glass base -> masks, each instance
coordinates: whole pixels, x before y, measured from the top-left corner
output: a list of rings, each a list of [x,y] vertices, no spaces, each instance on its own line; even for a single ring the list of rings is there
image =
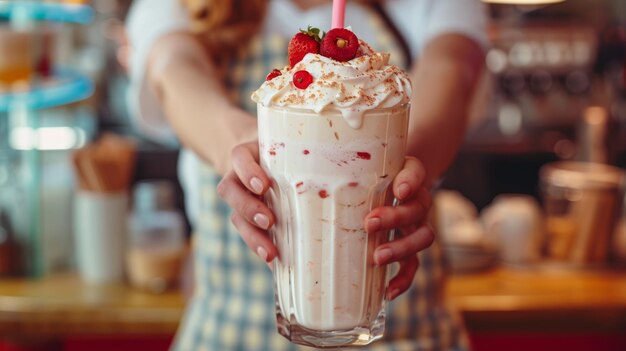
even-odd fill
[[[383,311],[370,326],[372,327],[357,327],[351,330],[325,331],[312,330],[291,322],[284,318],[281,314],[277,314],[277,328],[279,333],[293,343],[313,347],[324,349],[328,349],[352,346],[366,346],[383,337],[385,326],[385,314]]]

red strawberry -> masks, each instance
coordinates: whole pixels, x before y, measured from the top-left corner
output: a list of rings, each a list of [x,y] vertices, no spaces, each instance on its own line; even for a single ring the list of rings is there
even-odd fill
[[[348,61],[355,58],[357,51],[359,48],[359,41],[355,34],[349,30],[341,28],[335,28],[326,33],[321,43],[320,52],[323,56],[342,62]]]
[[[301,30],[301,32],[296,34],[291,40],[288,47],[288,56],[289,62],[292,67],[303,59],[306,54],[311,53],[319,54],[320,43],[320,35],[319,37],[320,30],[309,26],[307,30]]]
[[[273,69],[266,77],[266,81],[269,81],[277,77],[282,75],[282,73],[277,69]]]
[[[295,73],[294,72],[293,80],[293,84],[298,88],[303,90],[307,88],[313,81],[313,77],[309,72],[305,70],[302,70]]]

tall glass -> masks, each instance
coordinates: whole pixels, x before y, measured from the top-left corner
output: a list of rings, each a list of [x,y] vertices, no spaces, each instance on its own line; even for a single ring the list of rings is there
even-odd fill
[[[260,157],[261,165],[273,182],[265,200],[278,218],[270,233],[279,251],[279,257],[273,263],[278,331],[294,343],[318,347],[337,347],[353,345],[366,345],[383,336],[385,324],[385,293],[387,286],[387,268],[376,266],[373,261],[373,253],[376,247],[392,239],[392,232],[368,234],[364,227],[364,218],[373,209],[393,202],[388,188],[404,163],[409,112],[409,105],[365,112],[362,125],[356,129],[349,126],[339,111],[325,111],[319,114],[311,111],[282,108],[270,108],[258,105]]]

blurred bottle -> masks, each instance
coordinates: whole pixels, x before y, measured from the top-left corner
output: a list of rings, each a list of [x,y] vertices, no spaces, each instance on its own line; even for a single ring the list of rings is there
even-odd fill
[[[129,219],[129,228],[130,240],[126,260],[128,275],[131,285],[158,293],[177,285],[180,271],[186,248],[185,241],[185,228],[183,216],[174,206],[174,186],[168,181],[150,181],[139,183],[136,187],[134,193],[134,204],[133,211]]]
[[[9,26],[0,24],[0,86],[5,85],[12,85],[21,82],[28,82],[33,74],[31,44],[32,34],[27,31],[16,30]]]
[[[609,134],[609,118],[607,110],[603,107],[593,106],[586,109],[584,112],[582,123],[580,127],[578,139],[578,153],[577,160],[582,162],[601,163],[608,163],[608,151],[607,146]]]

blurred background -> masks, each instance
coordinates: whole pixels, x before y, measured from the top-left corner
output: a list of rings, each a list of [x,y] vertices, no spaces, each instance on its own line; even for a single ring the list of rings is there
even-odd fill
[[[475,350],[626,350],[626,216],[623,210],[626,158],[626,0],[569,0],[555,4],[518,5],[521,1],[499,0],[489,4],[491,49],[487,52],[485,73],[475,98],[470,130],[459,156],[434,195],[437,217],[434,221],[448,257],[451,276],[446,296],[462,311]],[[182,273],[190,232],[176,170],[178,144],[159,145],[143,136],[136,127],[126,101],[127,77],[121,63],[125,48],[124,20],[132,0],[0,1],[0,350],[167,350],[182,314],[184,281]]]

